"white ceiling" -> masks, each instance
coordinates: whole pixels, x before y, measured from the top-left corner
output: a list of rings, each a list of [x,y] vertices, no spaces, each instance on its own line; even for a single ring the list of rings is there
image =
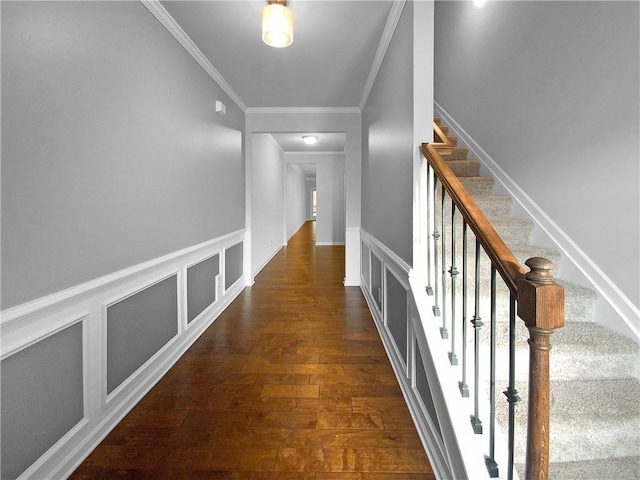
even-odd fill
[[[319,138],[314,145],[306,145],[302,139],[303,134],[299,133],[273,133],[272,135],[283,151],[288,153],[293,152],[321,152],[344,153],[346,142],[346,136],[345,132],[331,133],[308,132],[303,135],[313,135]]]
[[[303,173],[307,179],[314,181],[316,180],[316,175],[317,165],[308,163],[309,164],[295,164]]]
[[[359,108],[393,3],[391,0],[289,0],[288,5],[294,16],[294,40],[291,46],[281,49],[269,47],[261,41],[261,12],[268,1],[238,0],[161,1],[162,5],[199,49],[248,108],[298,108],[302,107],[329,108]]]
[[[288,0],[287,4],[294,16],[294,40],[291,46],[281,49],[269,47],[261,41],[261,12],[268,0],[173,0],[160,2],[171,18],[179,27],[212,66],[222,79],[223,88],[248,111],[252,109],[359,109],[366,98],[381,59],[389,34],[387,22],[393,17],[393,0]],[[320,137],[314,146],[304,145],[301,132],[272,134],[284,152],[345,152],[346,134],[337,132],[304,132]],[[315,177],[315,167],[306,167],[305,175]]]

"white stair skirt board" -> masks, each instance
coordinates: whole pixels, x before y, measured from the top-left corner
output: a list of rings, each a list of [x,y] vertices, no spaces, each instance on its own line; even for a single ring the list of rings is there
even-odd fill
[[[468,147],[470,152],[469,158],[477,158],[506,192],[516,201],[519,207],[534,223],[536,230],[540,232],[546,243],[558,249],[563,254],[563,275],[566,280],[577,284],[592,285],[602,298],[596,306],[598,317],[607,322],[607,326],[631,338],[640,344],[640,311],[612,281],[545,213],[482,148],[438,103],[434,101],[434,114],[442,118],[443,122],[450,127],[450,133],[458,136],[458,144]]]
[[[548,248],[531,246],[527,237],[506,231],[505,241],[521,263],[530,256],[544,256],[559,264],[560,277],[557,281],[565,287],[565,326],[551,335],[550,368],[551,384],[550,479],[635,479],[640,471],[640,415],[639,350],[637,337],[593,322],[597,295],[595,291],[563,280],[565,263],[573,260],[561,246],[556,253]],[[521,320],[517,319],[516,346],[516,388],[521,399],[515,410],[516,437],[515,456],[516,469],[522,478],[524,471],[529,347],[527,343],[528,333]],[[473,190],[472,197],[493,223],[517,226],[508,209],[504,199],[497,200],[495,190]],[[498,282],[496,358],[508,358],[508,292]],[[491,172],[500,171],[475,142],[437,105],[437,113],[453,134],[469,148],[469,155],[477,154]],[[481,353],[488,356],[489,333],[488,310],[489,297],[488,277],[483,270],[480,289],[481,316],[485,325],[481,330]],[[496,374],[497,405],[506,403],[501,393],[508,385],[508,365],[498,362]],[[453,385],[461,378],[460,367],[447,366],[441,376],[441,382],[450,381]],[[456,263],[460,270],[462,251],[461,227],[456,226]],[[451,348],[451,339],[441,340],[436,336],[428,341],[443,344],[441,355],[444,359]],[[506,432],[508,419],[505,409],[495,412],[501,430]],[[468,264],[474,276],[475,240],[471,235]],[[508,177],[504,176],[496,180],[507,184],[502,188],[509,192],[521,193]],[[515,199],[526,206],[517,213],[538,208],[526,196]],[[457,316],[461,318],[461,278],[456,283]],[[473,352],[473,327],[467,330],[467,356]],[[469,294],[467,319],[473,318],[474,309],[472,289]],[[448,291],[439,308],[450,308],[451,297]],[[451,240],[450,217],[444,231],[447,242]],[[462,347],[458,320],[457,350],[459,358]],[[468,422],[469,409],[461,410],[464,421]],[[445,212],[450,216],[451,207],[445,201]],[[470,365],[466,379],[474,378]],[[530,228],[526,222],[521,222],[522,228]],[[469,174],[463,168],[458,175]],[[450,255],[450,243],[444,250]],[[499,468],[506,470],[505,463]]]

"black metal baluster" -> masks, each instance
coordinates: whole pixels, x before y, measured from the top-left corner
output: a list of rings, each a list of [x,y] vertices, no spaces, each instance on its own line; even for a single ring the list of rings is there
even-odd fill
[[[433,312],[434,316],[439,316],[441,312],[438,304],[439,298],[439,285],[438,272],[439,268],[438,255],[438,247],[440,236],[438,229],[437,214],[437,191],[436,178],[434,175],[433,203],[434,219],[434,231],[433,235],[434,241],[434,262],[435,266],[434,271],[434,275],[435,293],[434,297],[435,303],[433,307]]]
[[[462,397],[469,397],[469,390],[466,381],[467,357],[467,290],[467,278],[468,274],[467,263],[467,223],[463,218],[462,233],[462,246],[463,250],[462,255],[462,378],[459,383],[459,387]]]
[[[491,300],[490,347],[490,437],[489,456],[485,457],[485,463],[490,477],[494,478],[499,476],[498,466],[495,460],[495,359],[496,350],[495,346],[496,340],[496,268],[492,263],[491,270]]]
[[[442,298],[442,327],[440,328],[441,338],[444,339],[448,339],[448,331],[446,327],[446,308],[445,304],[446,294],[446,251],[445,247],[446,243],[445,220],[445,188],[443,184],[441,191],[441,230],[442,234],[441,239],[441,276]]]
[[[455,351],[455,334],[456,330],[455,326],[456,322],[456,307],[455,303],[456,297],[456,279],[459,272],[458,272],[456,264],[456,252],[455,241],[456,241],[455,228],[456,208],[453,199],[451,205],[451,267],[448,271],[451,277],[451,350],[449,353],[449,359],[452,366],[458,365],[458,360]]]
[[[508,480],[513,480],[514,462],[515,415],[515,405],[521,400],[515,387],[515,376],[516,332],[516,299],[512,292],[510,298],[509,327],[509,385],[506,391],[503,392],[507,398],[509,404],[508,445]]]
[[[474,299],[474,316],[471,322],[474,327],[474,414],[471,418],[472,427],[475,434],[482,434],[483,430],[482,423],[479,417],[479,361],[480,339],[480,330],[483,325],[480,315],[480,253],[481,253],[479,241],[476,236],[475,249],[475,276]]]
[[[426,203],[427,237],[429,237],[433,228],[431,214],[431,196],[432,194],[431,189],[432,169],[429,163],[426,161],[427,170],[426,177]],[[432,249],[430,241],[427,241],[427,280],[426,293],[430,296],[435,293],[431,284],[432,269],[431,252]],[[433,180],[433,187],[435,191],[435,177]]]

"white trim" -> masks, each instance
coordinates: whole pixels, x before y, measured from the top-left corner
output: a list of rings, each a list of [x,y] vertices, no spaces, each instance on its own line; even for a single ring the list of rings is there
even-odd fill
[[[37,478],[67,478],[100,443],[107,435],[152,388],[169,370],[191,346],[243,290],[244,286],[236,281],[233,291],[222,300],[210,314],[209,318],[201,323],[195,328],[181,336],[175,343],[173,351],[165,351],[163,355],[157,359],[155,368],[150,367],[148,374],[137,383],[133,384],[129,395],[124,395],[120,402],[113,409],[104,411],[105,415],[89,433],[81,438],[70,453],[56,462],[50,469],[50,473],[42,474]]]
[[[242,244],[243,264],[242,272],[244,272],[244,261],[245,263],[244,254],[244,247],[243,240],[238,241],[230,244],[222,249],[221,259],[222,257],[223,261],[221,262],[222,266],[222,277],[224,281],[223,284],[223,296],[228,291],[235,287],[238,282],[243,281],[244,283],[244,277],[242,273],[240,275],[233,283],[226,287],[226,254],[228,250]]]
[[[345,242],[316,242],[315,245],[318,246],[344,246],[345,244]]]
[[[68,441],[76,435],[89,423],[89,419],[85,417],[81,420],[63,436],[52,446],[35,462],[17,478],[20,480],[25,480],[33,478],[38,478],[37,471],[64,446],[66,445]],[[69,472],[70,475],[73,472]]]
[[[423,401],[420,393],[417,387],[416,366],[417,357],[420,347],[416,334],[416,330],[419,326],[409,312],[410,321],[409,335],[410,341],[410,347],[409,370],[410,368],[409,385],[407,388],[411,388],[411,395],[407,395],[409,409],[414,421],[417,425],[418,432],[424,445],[428,445],[425,449],[428,453],[429,460],[435,473],[441,473],[435,478],[452,478],[453,476],[447,463],[447,455],[443,444],[440,440],[438,433],[438,428],[427,413],[427,409]]]
[[[361,277],[361,287],[368,290],[370,289],[371,273],[371,267],[370,269],[371,261],[371,251],[369,245],[362,240],[361,241],[361,256],[362,254],[362,243],[367,250],[368,264],[368,268],[366,272],[366,277],[363,271],[362,272],[363,266],[361,262],[360,279]]]
[[[312,221],[314,220],[304,219],[299,225],[298,227],[294,229],[292,234],[288,236],[287,241],[282,247],[287,246],[288,242],[308,221]],[[274,254],[271,258],[273,258]],[[279,249],[278,252],[280,251]]]
[[[103,366],[102,391],[105,395],[103,404],[108,405],[116,398],[133,382],[165,351],[180,337],[181,333],[180,302],[183,292],[181,287],[180,270],[175,270],[168,273],[163,272],[163,275],[148,283],[136,287],[132,290],[104,302],[101,307],[102,313],[101,317],[102,335],[102,362]],[[176,315],[176,334],[173,336],[151,356],[109,393],[107,384],[108,360],[108,350],[107,346],[108,336],[108,308],[135,296],[156,285],[175,276],[176,278],[176,304],[177,308]]]
[[[362,242],[360,234],[361,230],[359,226],[355,227],[346,227],[345,236],[345,244],[346,252],[351,254],[346,255],[345,264],[345,271],[344,286],[360,286],[361,270],[361,246]]]
[[[409,336],[410,329],[407,327],[407,338],[405,339],[407,343],[407,348],[406,353],[407,361],[405,361],[395,338],[389,327],[389,302],[387,296],[388,292],[387,279],[387,271],[395,278],[405,291],[405,297],[406,315],[405,322],[408,326],[409,305],[408,300],[409,291],[410,287],[406,278],[402,278],[397,275],[396,270],[393,266],[387,263],[383,263],[382,272],[383,270],[383,306],[383,324],[388,336],[391,348],[392,347],[397,358],[397,363],[400,367],[405,378],[409,379],[409,367],[410,351]]]
[[[385,309],[384,280],[384,268],[385,262],[381,256],[370,248],[370,285],[368,289],[368,293],[372,299],[375,312],[380,320],[380,324],[384,326],[384,318],[383,313]],[[373,278],[372,274],[373,256],[380,262],[380,285],[378,293],[373,291]]]
[[[3,359],[77,323],[82,323],[82,351],[84,419],[68,431],[44,454],[29,467],[19,478],[66,478],[169,369],[205,330],[244,289],[241,277],[223,292],[220,281],[223,265],[218,276],[215,301],[208,307],[186,328],[180,327],[186,320],[184,313],[186,301],[186,268],[218,255],[222,262],[224,249],[245,242],[245,230],[240,230],[152,260],[11,309],[5,315],[0,330]],[[150,358],[106,397],[106,308],[168,278],[177,276],[177,312],[178,332]]]
[[[266,260],[265,260],[263,264],[257,268],[256,272],[252,273],[254,277],[258,275],[266,266],[281,250],[284,246],[285,245],[283,245],[272,253],[270,257]]]
[[[247,112],[247,106],[206,57],[190,38],[161,4],[159,0],[140,0],[141,2],[201,66],[207,73],[225,92],[236,104],[243,112]]]
[[[7,334],[3,332],[2,345],[0,360],[4,360],[9,357],[54,335],[77,323],[85,321],[90,315],[87,311],[78,314],[72,315],[68,318],[53,322],[49,325],[43,325],[43,329],[37,329],[30,332],[21,331],[7,338]],[[84,324],[83,326],[83,336],[84,334]]]
[[[401,388],[402,393],[430,462],[436,478],[454,478],[448,464],[448,459],[436,428],[430,422],[425,409],[420,406],[419,398],[412,386],[414,379],[408,375],[413,375],[412,360],[415,355],[413,339],[414,335],[413,324],[410,320],[409,290],[407,294],[407,322],[409,340],[406,366],[399,354],[394,340],[385,324],[382,313],[377,307],[377,303],[374,299],[369,289],[361,286],[362,291],[385,349],[388,358]],[[362,229],[363,241],[370,251],[370,255],[378,255],[373,251],[387,249],[383,244]],[[389,265],[382,259],[382,272]],[[395,265],[395,271],[404,270],[401,265]],[[455,478],[462,480],[468,477],[459,475]]]
[[[520,205],[535,223],[540,227],[566,258],[572,262],[575,266],[593,286],[596,291],[602,296],[619,316],[629,330],[635,337],[636,341],[640,343],[640,311],[631,301],[597,265],[515,182],[481,146],[434,100],[435,111],[458,137],[467,145],[495,178]]]
[[[362,241],[368,246],[371,251],[376,251],[382,254],[387,263],[394,265],[406,276],[408,277],[411,270],[411,267],[401,258],[385,245],[363,229],[360,229]]]
[[[362,230],[362,238],[372,255],[382,255],[382,269],[402,278],[402,286],[407,285],[407,320],[408,342],[406,367],[394,340],[371,292],[363,285],[361,289],[380,335],[386,352],[399,383],[408,408],[437,478],[476,479],[489,479],[484,462],[484,455],[487,449],[487,435],[476,435],[471,432],[468,414],[458,415],[462,411],[467,412],[469,398],[461,398],[456,381],[449,381],[460,373],[448,363],[447,350],[448,342],[442,342],[439,336],[438,322],[431,312],[430,299],[415,277],[414,272],[382,243],[366,231]],[[416,362],[418,351],[421,356],[435,411],[435,418],[431,418],[417,390]],[[496,459],[501,466],[507,466],[504,440],[499,430],[496,434]],[[506,478],[506,468],[500,467],[500,478]],[[386,307],[386,291],[383,291],[383,311]],[[476,455],[468,455],[463,452],[480,452]],[[383,279],[383,288],[386,289],[386,283]],[[401,261],[396,264],[393,259]]]
[[[91,294],[102,287],[126,280],[133,276],[149,270],[183,258],[200,250],[211,248],[218,244],[226,243],[228,239],[237,237],[245,231],[242,229],[208,241],[162,256],[81,284],[34,300],[5,310],[0,313],[0,327],[4,329],[12,323],[30,316],[43,313],[47,309],[72,301],[78,301],[80,296]],[[240,243],[243,241],[241,237],[236,243]]]
[[[220,279],[222,278],[222,274],[220,266],[221,262],[221,251],[217,252],[202,258],[185,265],[183,274],[184,276],[182,296],[184,300],[182,308],[184,318],[181,324],[184,331],[188,330],[194,326],[200,318],[204,317],[208,311],[212,309],[218,302],[220,296],[219,293],[224,293],[219,291],[220,285]],[[218,256],[218,273],[214,278],[213,297],[213,301],[189,322],[188,307],[188,269],[214,258],[216,256]]]
[[[248,107],[245,111],[246,115],[263,114],[361,114],[361,109],[357,107]]]
[[[372,64],[371,69],[361,96],[358,110],[363,111],[378,74],[387,51],[392,39],[406,2],[406,0],[394,0],[377,50]]]
[[[284,151],[280,144],[279,144],[275,138],[272,133],[264,132],[266,133],[255,133],[254,131],[254,134],[259,135],[265,135],[269,141],[271,141],[284,156]]]

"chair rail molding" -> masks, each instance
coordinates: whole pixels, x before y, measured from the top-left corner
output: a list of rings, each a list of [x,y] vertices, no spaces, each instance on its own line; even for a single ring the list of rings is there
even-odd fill
[[[226,251],[246,241],[246,230],[242,229],[116,272],[1,312],[0,343],[3,361],[26,349],[37,349],[40,343],[74,325],[82,324],[82,358],[74,368],[82,370],[82,400],[85,416],[61,436],[21,474],[18,478],[66,478],[156,383],[244,289],[245,283],[242,274],[224,290],[224,259]],[[107,328],[109,307],[141,295],[169,279],[175,279],[166,286],[176,297],[172,299],[177,310],[172,315],[177,324],[165,323],[165,332],[144,356],[139,366],[107,394]],[[213,299],[189,323],[187,317],[188,287],[188,269],[217,255],[220,259],[220,271],[212,278],[206,278],[199,284],[206,286],[210,281]],[[154,313],[147,306],[151,300],[144,299],[141,303],[151,319]],[[149,323],[138,323],[136,334],[143,334]],[[235,255],[235,263],[248,261]],[[234,271],[242,271],[243,265],[237,264]],[[120,338],[125,338],[127,334],[120,331]],[[172,328],[175,333],[168,338]]]

